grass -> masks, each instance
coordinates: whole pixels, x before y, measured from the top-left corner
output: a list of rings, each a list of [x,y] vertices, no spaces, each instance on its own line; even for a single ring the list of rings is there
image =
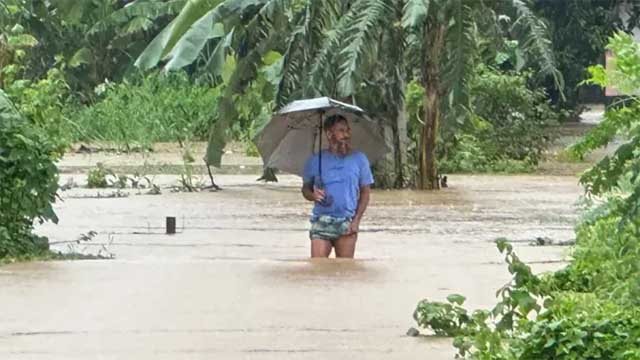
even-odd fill
[[[42,253],[25,255],[17,257],[12,257],[0,258],[0,266],[17,263],[40,261],[56,261],[79,260],[109,260],[114,258],[100,255],[96,255],[75,253],[64,253],[52,251],[48,251]]]

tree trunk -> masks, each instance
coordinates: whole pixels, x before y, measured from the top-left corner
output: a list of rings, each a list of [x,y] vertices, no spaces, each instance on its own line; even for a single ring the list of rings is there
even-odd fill
[[[388,189],[394,187],[396,176],[397,178],[396,169],[396,153],[397,149],[394,136],[393,124],[385,118],[378,120],[384,140],[385,146],[389,148],[390,151],[374,165],[374,173],[375,185],[377,188]]]
[[[437,176],[436,151],[437,136],[440,118],[439,94],[432,86],[428,86],[425,90],[425,97],[424,101],[425,113],[425,123],[422,128],[420,145],[419,174],[418,189],[439,189],[439,184]]]
[[[402,188],[407,185],[408,181],[405,169],[407,165],[407,156],[408,140],[406,127],[408,126],[405,111],[399,107],[398,112],[392,112],[387,114],[385,119],[378,121],[381,125],[382,134],[386,145],[390,150],[383,158],[379,160],[375,166],[375,178],[376,186],[382,188]]]
[[[422,67],[422,84],[425,89],[425,95],[423,103],[424,109],[424,119],[425,123],[422,127],[420,142],[418,178],[417,185],[418,189],[439,189],[436,155],[436,149],[438,132],[440,120],[440,115],[442,91],[441,77],[440,58],[443,52],[445,25],[439,25],[434,28],[428,26],[425,33],[423,47],[424,55]]]
[[[407,115],[404,109],[404,103],[403,103],[397,114],[396,120],[393,127],[394,145],[394,149],[395,171],[396,175],[395,179],[394,188],[403,188],[407,183],[407,176],[405,173],[405,168],[408,163],[407,151],[408,149],[407,122]]]

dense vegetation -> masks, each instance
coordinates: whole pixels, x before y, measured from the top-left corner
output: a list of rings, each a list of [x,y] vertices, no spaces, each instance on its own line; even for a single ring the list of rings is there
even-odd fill
[[[618,28],[631,29],[637,22],[637,6],[628,6],[628,22],[622,22],[621,1],[497,1],[439,0],[398,2],[377,0],[343,1],[217,1],[207,0],[67,1],[6,0],[0,7],[0,85],[20,109],[44,118],[58,142],[103,141],[125,150],[140,146],[150,148],[155,141],[179,141],[184,138],[210,141],[207,162],[216,166],[227,139],[248,140],[260,125],[251,121],[250,116],[262,118],[274,108],[293,98],[326,95],[357,102],[393,131],[394,151],[390,165],[377,169],[382,185],[436,187],[435,174],[458,171],[527,171],[534,167],[547,140],[545,126],[578,110],[578,83],[584,79],[586,66],[600,58],[606,37]],[[186,105],[162,100],[153,105],[157,112],[135,112],[141,98],[157,97],[196,98]],[[494,117],[490,108],[479,106],[486,99],[508,104],[517,115]],[[504,145],[487,144],[493,134],[508,132],[520,141],[503,154]],[[518,86],[517,101],[507,91],[482,99],[487,90],[501,90],[503,85]],[[169,72],[181,69],[186,73],[165,80],[156,71],[146,72],[157,66]],[[435,37],[417,41],[425,33],[434,34],[440,23],[444,43],[440,45]],[[169,117],[184,120],[180,125],[166,123]],[[573,13],[580,13],[579,20],[565,21]],[[428,61],[437,52],[442,63]],[[164,89],[155,95],[154,83]],[[439,86],[428,78],[443,80]],[[159,119],[153,114],[172,114]]]
[[[76,134],[75,141],[90,141],[111,142],[127,151],[140,147],[151,150],[156,142],[186,142],[196,140],[206,140],[208,130],[212,123],[219,89],[191,83],[185,74],[152,74],[137,81],[105,84],[100,90],[100,94],[96,96],[96,105],[83,108],[72,114],[72,120],[79,130]]]
[[[4,115],[2,139],[1,151],[34,151],[30,162],[0,155],[3,161],[13,161],[2,169],[5,189],[0,202],[9,204],[17,186],[39,195],[27,209],[3,210],[0,225],[5,243],[13,238],[39,243],[30,233],[33,220],[55,219],[49,208],[55,197],[55,169],[49,166],[77,141],[126,151],[151,150],[158,141],[178,142],[186,149],[193,141],[208,141],[207,164],[218,165],[227,140],[244,141],[248,155],[257,155],[251,141],[275,108],[295,98],[327,95],[362,105],[391,135],[393,153],[375,169],[378,186],[438,188],[437,175],[452,172],[520,172],[534,170],[551,138],[549,127],[579,111],[579,97],[588,64],[599,61],[606,38],[618,29],[629,30],[637,25],[639,7],[633,2],[622,13],[618,8],[623,0],[511,1],[440,0],[401,1],[381,0],[322,1],[292,0],[137,0],[133,1],[7,0],[0,3],[0,89],[6,94]],[[22,182],[25,172],[41,177],[37,185]],[[588,174],[596,190],[604,188],[595,171]],[[44,144],[37,149],[28,147],[34,143]],[[579,19],[568,15],[579,11]]]
[[[47,239],[32,234],[33,225],[35,220],[43,221],[50,220],[58,222],[51,203],[55,201],[55,195],[58,188],[57,179],[58,170],[53,162],[62,155],[50,137],[35,125],[22,117],[4,93],[0,89],[0,209],[0,258],[42,253],[49,249]]]
[[[421,326],[430,328],[437,333],[455,337],[454,344],[461,356],[477,359],[637,359],[640,355],[639,288],[640,219],[638,212],[640,205],[640,100],[637,96],[640,85],[640,46],[627,34],[618,34],[611,38],[608,48],[616,55],[615,70],[607,71],[600,65],[589,68],[591,76],[589,82],[601,86],[615,86],[624,96],[624,101],[607,111],[603,122],[569,150],[576,156],[582,156],[587,152],[607,144],[617,135],[627,141],[619,146],[613,155],[606,157],[581,177],[587,193],[586,210],[576,228],[576,245],[573,250],[571,263],[565,268],[554,273],[537,276],[516,256],[511,246],[503,239],[498,242],[498,249],[503,252],[514,279],[498,292],[499,303],[491,310],[477,310],[471,313],[462,307],[464,296],[451,295],[446,303],[424,300],[419,303],[414,317]]]

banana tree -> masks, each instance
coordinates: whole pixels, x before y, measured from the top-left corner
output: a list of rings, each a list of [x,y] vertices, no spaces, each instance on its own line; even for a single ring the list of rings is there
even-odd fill
[[[45,75],[54,64],[63,67],[67,82],[76,90],[84,90],[83,94],[92,94],[94,87],[106,79],[117,80],[131,69],[131,57],[139,54],[154,35],[157,28],[161,28],[182,9],[187,0],[139,0],[126,2],[118,0],[87,0],[83,1],[69,0],[0,0],[0,68],[8,72],[6,64],[19,63],[22,69],[20,77],[27,80],[37,79]]]
[[[478,61],[479,38],[488,38],[498,42],[505,37],[512,37],[518,40],[525,58],[536,63],[533,67],[552,78],[558,88],[562,88],[562,77],[556,68],[544,23],[533,15],[527,2],[523,0],[484,0],[411,0],[403,1],[381,0],[359,0],[354,2],[345,17],[344,27],[335,29],[344,39],[339,48],[340,64],[339,89],[345,93],[353,92],[360,83],[366,80],[362,64],[377,64],[377,69],[388,69],[404,62],[407,76],[416,77],[425,89],[423,104],[424,113],[419,146],[417,187],[421,189],[439,189],[436,153],[440,126],[443,120],[450,121],[458,116],[467,103],[467,80],[471,73],[474,61]],[[392,39],[391,46],[379,51],[380,38]],[[402,7],[402,20],[396,22],[397,7]],[[380,59],[391,58],[391,64]],[[402,59],[394,58],[399,53]],[[396,83],[402,84],[401,78]]]
[[[305,1],[261,0],[190,0],[179,15],[148,47],[136,63],[143,69],[163,63],[169,69],[194,62],[208,45],[214,46],[206,65],[215,73],[224,52],[234,48],[240,59],[220,106],[220,118],[212,128],[206,164],[219,165],[225,130],[234,115],[233,96],[238,93],[255,77],[262,58],[268,51],[276,51],[283,55],[277,83],[276,103],[282,103],[290,98],[326,95],[342,98],[362,99],[362,94],[369,94],[368,100],[384,114],[401,120],[402,114],[403,84],[416,76],[426,90],[424,101],[424,120],[419,147],[417,187],[421,189],[439,189],[436,155],[440,123],[466,103],[466,83],[477,48],[477,35],[500,37],[507,33],[519,39],[524,53],[536,58],[540,70],[551,75],[561,87],[561,78],[555,67],[544,24],[532,14],[524,0],[356,0],[348,1],[326,0]],[[401,121],[396,121],[396,133],[402,132]],[[513,19],[507,28],[500,19]],[[372,94],[382,101],[371,101]]]
[[[237,115],[233,100],[235,95],[240,94],[256,77],[266,55],[275,51],[285,56],[272,67],[276,85],[276,101],[280,104],[294,92],[310,93],[316,91],[312,86],[304,89],[298,86],[301,81],[298,70],[310,62],[308,58],[313,54],[303,44],[317,45],[322,38],[323,28],[318,27],[317,21],[310,25],[309,17],[320,17],[329,22],[340,9],[307,4],[303,1],[263,0],[189,0],[179,15],[151,43],[135,63],[141,69],[149,69],[160,64],[167,70],[177,69],[195,62],[210,76],[216,79],[222,78],[227,56],[232,55],[237,58],[235,69],[225,78],[225,90],[218,106],[218,118],[211,128],[205,161],[208,165],[219,166],[225,141],[225,133]]]
[[[345,84],[339,81],[342,70],[336,53],[344,43],[344,29],[354,17],[352,9],[353,1],[305,1],[190,1],[179,16],[154,40],[136,62],[139,67],[146,69],[162,64],[169,71],[195,62],[212,75],[217,76],[221,74],[225,55],[233,50],[238,59],[238,66],[229,80],[225,97],[221,102],[227,105],[219,109],[218,120],[212,128],[206,159],[208,165],[219,165],[225,130],[234,117],[233,96],[241,92],[253,79],[257,69],[262,65],[261,57],[274,50],[283,56],[272,68],[276,104],[281,105],[291,99],[327,95],[349,101],[366,101],[372,98],[388,97],[383,103],[392,106],[381,106],[379,101],[367,105],[376,105],[378,113],[384,114],[383,118],[396,118],[402,111],[402,83],[404,76],[402,53],[394,58],[381,56],[389,65],[384,72],[375,72],[375,66],[369,67],[376,76],[369,77],[364,91],[361,83],[353,82]],[[385,36],[378,46],[379,53],[388,48],[394,39]],[[402,166],[395,165],[396,179],[390,183],[402,185]],[[401,20],[402,6],[396,6],[396,22]],[[403,132],[392,125],[394,138],[399,138]]]

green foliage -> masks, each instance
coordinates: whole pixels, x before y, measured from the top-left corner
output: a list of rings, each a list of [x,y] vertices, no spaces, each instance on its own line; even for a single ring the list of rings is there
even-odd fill
[[[102,163],[97,163],[95,167],[89,170],[87,178],[87,188],[112,188],[123,189],[129,186],[134,189],[142,190],[140,189],[150,188],[149,194],[160,194],[160,188],[147,176],[142,172],[136,172],[132,175],[118,174],[112,169],[107,167]],[[118,191],[116,194],[120,194]]]
[[[476,137],[470,134],[462,134],[457,137],[457,142],[450,150],[448,156],[439,162],[441,172],[447,173],[460,172],[482,172],[490,169],[490,160]]]
[[[101,141],[114,143],[125,150],[129,150],[139,147],[150,149],[155,142],[167,142],[176,141],[183,143],[193,140],[205,139],[209,127],[215,119],[217,99],[219,94],[219,89],[200,85],[194,85],[186,75],[176,73],[164,74],[153,74],[134,82],[125,81],[117,84],[109,83],[105,84],[98,89],[98,99],[96,103],[77,112],[72,118],[81,130],[77,135],[78,139],[84,141]]]
[[[25,29],[21,25],[17,24],[4,35],[0,33],[0,86],[14,103],[22,114],[38,128],[45,132],[52,140],[56,141],[58,150],[62,152],[71,140],[69,134],[72,133],[73,127],[66,117],[67,107],[70,102],[70,91],[62,70],[64,66],[60,59],[56,59],[56,64],[40,77],[23,78],[29,71],[28,64],[28,57],[40,43],[30,34],[25,33]],[[19,13],[20,9],[13,9],[12,14]],[[6,43],[3,49],[3,38],[6,38]]]
[[[466,299],[460,295],[450,295],[447,297],[448,303],[438,302],[431,302],[427,300],[423,300],[419,302],[413,316],[419,326],[432,328],[436,335],[445,336],[457,336],[462,334],[462,328],[469,323],[471,319],[466,310],[461,306]]]
[[[51,1],[29,0],[3,0],[0,15],[0,68],[3,68],[3,53],[11,56],[15,64],[18,57],[22,67],[17,77],[28,80],[42,79],[53,64],[59,64],[65,80],[76,94],[84,101],[88,100],[94,87],[108,79],[118,81],[131,71],[133,66],[131,59],[137,55],[155,34],[184,4],[187,0],[148,0],[122,1],[116,0],[88,1],[55,0]],[[38,46],[32,46],[10,52],[3,51],[2,38],[17,39],[12,29],[20,29],[22,39],[29,35],[31,43],[37,42]],[[0,75],[0,87],[2,82]]]
[[[46,77],[38,80],[14,80],[6,78],[6,93],[14,102],[21,113],[39,129],[44,132],[55,145],[59,152],[63,152],[74,139],[73,135],[77,130],[76,125],[68,118],[74,106],[69,93],[69,88],[61,71],[56,67],[47,72]]]
[[[498,157],[491,158],[488,154],[488,152],[480,141],[473,135],[463,133],[458,137],[454,147],[449,150],[449,155],[439,162],[440,171],[444,173],[524,173],[528,173],[534,170],[533,164],[527,160],[520,160]],[[492,147],[496,144],[489,142],[488,145]]]
[[[580,180],[586,187],[589,193],[595,195],[601,195],[612,190],[622,179],[629,176],[632,183],[636,184],[620,203],[621,212],[625,214],[624,219],[634,218],[640,206],[640,188],[636,181],[640,172],[640,100],[637,95],[640,84],[640,45],[634,42],[632,36],[623,33],[619,33],[612,37],[607,48],[613,51],[616,58],[614,69],[607,72],[600,66],[596,66],[589,69],[593,76],[589,81],[601,86],[614,86],[628,97],[623,101],[619,107],[607,110],[603,121],[585,137],[570,148],[570,152],[576,157],[581,157],[588,152],[605,145],[617,135],[628,141],[617,148],[613,154],[605,157],[595,166],[583,174]]]
[[[36,220],[43,222],[49,219],[57,223],[57,218],[52,208],[58,186],[58,172],[54,162],[59,158],[57,146],[36,126],[22,117],[4,93],[0,89],[0,209],[0,258],[45,252],[48,248],[47,239],[32,234],[33,224]]]
[[[593,293],[585,288],[579,289],[576,283],[566,282],[568,273],[579,276],[573,266],[582,261],[592,262],[593,267],[584,272],[594,271],[605,272],[626,267],[612,260],[609,267],[605,257],[588,258],[576,253],[577,262],[569,268],[544,279],[532,274],[530,268],[519,260],[508,243],[503,240],[498,240],[498,250],[505,252],[510,274],[514,275],[512,281],[498,291],[499,302],[491,311],[477,310],[471,315],[461,306],[463,302],[454,303],[455,299],[465,299],[456,294],[447,304],[424,300],[419,303],[414,316],[420,326],[431,329],[440,335],[455,336],[454,345],[462,357],[474,359],[624,359],[635,359],[640,353],[640,345],[636,342],[640,331],[639,309],[637,305],[637,294],[625,292],[629,297],[620,298],[606,292],[607,288],[616,287],[630,290],[629,281],[622,285],[613,282],[607,285],[603,282],[595,286]],[[582,244],[586,248],[597,249],[591,244]],[[637,280],[637,273],[625,279]],[[604,265],[605,269],[596,270],[597,265]]]
[[[237,54],[237,66],[228,78],[219,108],[220,119],[211,130],[206,162],[218,166],[225,139],[221,137],[237,117],[237,110],[233,104],[236,96],[243,93],[259,75],[266,55],[276,51],[283,56],[273,83],[276,89],[273,99],[277,107],[296,98],[320,96],[357,99],[380,118],[395,119],[402,110],[404,84],[414,77],[424,84],[432,84],[438,95],[436,103],[443,108],[443,114],[459,114],[460,106],[468,102],[467,81],[476,56],[478,34],[482,33],[493,39],[508,35],[518,38],[523,54],[541,58],[541,69],[557,78],[542,22],[531,13],[524,2],[514,0],[500,3],[465,0],[448,1],[438,0],[399,2],[380,0],[332,1],[230,0],[226,1],[194,1],[187,4],[173,23],[165,28],[147,47],[135,63],[143,70],[161,64],[167,69],[191,65],[215,84],[222,77],[225,53]],[[509,32],[499,26],[496,13],[503,14],[506,8],[514,21]],[[440,33],[438,41],[424,39]],[[407,164],[396,164],[395,169],[402,169]],[[417,144],[427,147],[422,140]],[[430,155],[428,162],[436,159]],[[396,148],[400,137],[396,136]]]
[[[542,308],[541,304],[545,296],[545,287],[541,279],[532,273],[530,267],[523,263],[514,252],[512,246],[504,239],[499,239],[496,244],[500,252],[505,254],[505,260],[512,275],[512,280],[497,291],[499,301],[491,311],[483,310],[477,310],[470,314],[461,306],[465,300],[463,296],[455,294],[448,297],[448,303],[432,302],[423,299],[418,305],[414,313],[414,317],[420,326],[431,329],[438,335],[455,336],[454,345],[458,350],[460,355],[483,359],[506,359],[509,349],[507,344],[508,334],[527,323],[530,314],[540,314]]]
[[[252,140],[267,124],[271,118],[274,110],[274,106],[273,101],[275,88],[273,83],[274,79],[273,71],[276,71],[282,57],[277,53],[274,52],[267,54],[263,60],[265,66],[260,71],[257,77],[245,90],[243,94],[234,96],[234,105],[237,116],[237,120],[231,125],[231,138],[242,141],[245,145],[245,153],[250,156],[259,156],[257,149]]]
[[[215,26],[223,20],[225,15],[230,15],[223,10],[217,7],[222,1],[206,0],[194,0],[186,3],[177,16],[148,46],[140,55],[135,65],[145,70],[150,69],[157,65],[161,60],[170,58],[167,69],[172,70],[179,69],[194,62],[207,42],[212,39],[219,39],[225,35],[223,26]]]
[[[573,289],[577,291],[592,292],[605,299],[624,304],[640,305],[640,285],[636,282],[640,273],[640,265],[638,261],[640,254],[640,242],[639,231],[640,221],[636,218],[626,222],[620,222],[625,217],[624,208],[619,206],[625,202],[619,194],[612,194],[603,205],[606,209],[599,207],[591,210],[597,212],[592,216],[588,216],[586,221],[577,228],[576,235],[577,241],[573,256],[575,260],[565,269],[555,274],[553,280],[554,285],[561,289]]]
[[[517,16],[513,25],[511,26],[510,31],[516,35],[522,53],[527,55],[525,57],[533,65],[532,68],[541,75],[547,76],[552,81],[553,85],[552,89],[556,90],[562,100],[565,100],[564,90],[565,86],[565,82],[563,74],[558,67],[556,58],[556,54],[553,50],[552,42],[547,24],[543,18],[536,16],[532,8],[532,3],[519,0],[514,2]]]
[[[506,251],[509,270],[513,277],[512,282],[498,291],[499,302],[491,312],[491,317],[453,322],[448,320],[469,319],[465,309],[452,306],[445,307],[435,303],[420,303],[418,320],[420,325],[455,336],[454,345],[463,357],[474,359],[636,359],[640,357],[640,281],[640,219],[637,215],[640,180],[638,176],[637,120],[640,116],[635,96],[631,96],[622,108],[608,110],[605,120],[572,149],[577,155],[605,144],[617,133],[632,137],[629,143],[621,145],[613,156],[604,160],[585,173],[581,180],[585,185],[588,195],[586,203],[588,207],[576,229],[576,243],[571,262],[565,269],[541,277],[532,274],[529,267],[516,258],[510,245],[503,241],[498,242],[499,251]],[[609,46],[618,57],[617,62],[625,64],[608,74],[601,68],[592,68],[593,81],[601,85],[616,85],[620,82],[622,87],[635,92],[638,87],[629,85],[640,78],[640,65],[639,49],[629,36],[620,34],[612,38]]]
[[[96,89],[97,98],[95,104],[84,107],[72,114],[71,119],[76,126],[75,139],[83,141],[95,141],[111,143],[126,151],[141,149],[151,149],[155,142],[179,142],[182,148],[188,148],[192,142],[205,140],[210,133],[210,129],[220,118],[219,104],[227,86],[226,81],[215,87],[195,79],[182,72],[169,72],[167,73],[151,73],[138,79],[126,80],[120,83],[104,83]],[[244,93],[234,95],[232,105],[235,116],[229,127],[214,135],[241,141],[246,144],[248,155],[258,155],[251,140],[255,135],[269,120],[273,111],[274,77],[280,64],[281,54],[269,53],[263,58],[263,65],[256,79],[247,86]],[[226,76],[235,70],[236,64],[234,56],[228,56],[223,75]]]
[[[480,67],[470,86],[470,92],[472,96],[472,111],[478,118],[473,120],[476,130],[475,135],[478,139],[484,151],[490,159],[509,159],[527,161],[535,165],[540,160],[542,153],[550,143],[548,127],[557,123],[557,116],[548,104],[546,95],[542,89],[538,88],[530,89],[527,83],[529,76],[525,74],[502,73],[490,68]]]
[[[601,61],[603,50],[609,38],[618,30],[630,31],[638,26],[640,6],[634,5],[635,1],[630,2],[625,0],[567,0],[559,1],[533,0],[533,11],[546,20],[549,26],[553,52],[555,56],[557,67],[563,75],[566,85],[564,89],[566,103],[559,103],[574,111],[579,103],[581,90],[586,90],[580,84],[590,75],[584,70],[590,65]],[[555,100],[561,100],[559,94],[552,84],[552,79],[541,80]]]
[[[479,66],[469,85],[470,105],[458,124],[445,126],[441,129],[443,141],[439,148],[439,170],[444,173],[459,172],[494,172],[517,173],[532,171],[553,138],[549,133],[549,127],[557,123],[557,115],[549,105],[544,91],[540,88],[530,89],[528,74],[502,72],[486,66]],[[414,142],[418,141],[420,128],[423,122],[421,117],[424,89],[415,81],[408,84],[406,91],[406,106],[409,117],[408,133]]]
[[[537,321],[528,323],[523,328],[519,339],[513,342],[510,352],[512,358],[525,359],[636,359],[640,356],[640,345],[637,340],[640,335],[640,324],[638,308],[632,308],[618,305],[609,301],[603,300],[591,294],[584,294],[567,292],[556,297],[545,313],[538,317]]]
[[[105,167],[102,163],[98,163],[95,168],[89,169],[87,180],[87,184],[88,188],[105,188],[109,186],[108,176],[115,176],[115,174],[112,170]]]
[[[419,143],[421,130],[424,123],[424,106],[425,88],[415,79],[408,83],[404,92],[404,96],[405,110],[408,116],[407,127],[407,135],[410,140],[409,151],[409,156],[413,159],[412,163],[416,163],[418,158],[417,150],[417,144]]]
[[[511,174],[526,173],[530,173],[534,171],[535,167],[529,161],[525,160],[500,159],[490,163],[489,168],[486,172]]]

